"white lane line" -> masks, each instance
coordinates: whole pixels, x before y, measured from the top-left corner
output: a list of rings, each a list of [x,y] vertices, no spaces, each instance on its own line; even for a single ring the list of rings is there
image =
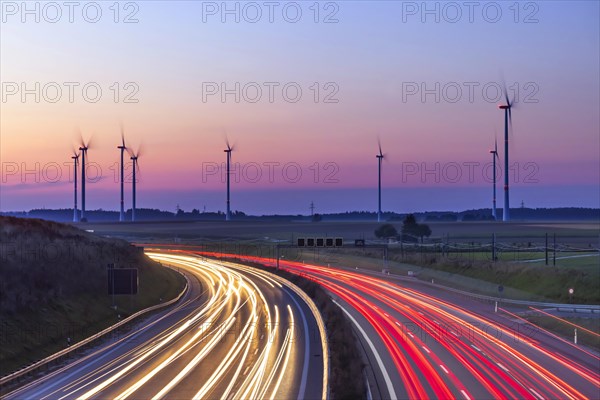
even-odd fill
[[[466,400],[471,400],[470,398],[465,391],[466,390],[461,390],[462,395],[464,396]]]
[[[430,351],[427,347],[423,346],[422,347],[429,355],[430,353]]]
[[[249,369],[249,366],[247,366],[243,373],[244,377],[246,375]]]
[[[255,356],[258,352],[258,348],[257,348],[254,353]]]
[[[439,365],[443,371],[447,374],[449,374],[449,372],[445,367],[445,366],[441,364]]]
[[[384,312],[384,315],[389,318],[389,315],[388,314]]]
[[[391,379],[385,366],[382,360],[373,343],[364,330],[357,321],[347,310],[334,300],[332,300],[348,317],[354,324],[360,332],[367,343],[370,349],[374,355],[376,359],[379,368],[383,376],[389,394],[391,398],[399,398],[395,392]]]
[[[536,391],[532,388],[530,388],[530,391],[540,400],[545,400],[544,397],[543,397]]]
[[[303,310],[300,305],[291,292],[284,288],[284,289],[288,294],[295,304],[301,316],[303,322],[305,337],[305,350],[303,366],[303,370],[301,378],[301,383],[298,394],[298,399],[301,400],[305,398],[305,394],[307,382],[308,372],[310,353],[310,335],[307,321]]]
[[[497,363],[498,366],[506,372],[509,372],[507,368],[501,364],[499,363]]]
[[[481,349],[476,346],[472,344],[471,347],[472,347],[479,352],[481,352]]]

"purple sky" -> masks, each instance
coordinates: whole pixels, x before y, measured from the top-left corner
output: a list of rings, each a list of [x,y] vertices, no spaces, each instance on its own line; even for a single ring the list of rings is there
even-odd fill
[[[3,4],[0,41],[2,86],[0,152],[2,163],[0,211],[72,207],[71,152],[81,129],[84,137],[94,136],[89,153],[87,208],[118,209],[119,124],[124,124],[128,145],[134,150],[143,142],[137,207],[224,210],[223,172],[225,132],[235,145],[233,160],[237,163],[232,195],[232,208],[251,213],[306,213],[312,200],[320,212],[376,210],[377,138],[381,140],[387,159],[383,166],[384,211],[458,210],[491,206],[491,149],[497,136],[503,162],[503,118],[497,94],[504,76],[511,97],[516,98],[510,144],[512,206],[538,207],[569,206],[600,207],[600,61],[599,2],[575,2],[483,2],[471,10],[461,2],[428,2],[429,14],[420,2],[323,2],[310,9],[313,2],[277,3],[270,22],[269,10],[259,3],[226,3],[233,13],[224,13],[219,2],[156,2],[120,3],[119,15],[100,2],[101,16],[76,8],[71,23],[66,9],[59,15],[40,4],[38,17]],[[498,197],[501,208],[502,175],[499,171]],[[129,183],[125,207],[130,207]]]

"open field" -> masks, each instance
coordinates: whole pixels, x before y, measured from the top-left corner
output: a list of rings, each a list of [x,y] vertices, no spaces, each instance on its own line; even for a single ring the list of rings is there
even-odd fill
[[[600,224],[552,221],[547,223],[510,222],[438,222],[429,224],[433,232],[428,245],[422,248],[410,250],[410,246],[389,245],[387,269],[405,275],[409,270],[418,273],[420,278],[483,294],[498,295],[498,285],[506,287],[502,295],[514,298],[536,300],[569,301],[566,291],[569,287],[576,287],[576,301],[586,303],[600,303],[600,257],[597,256]],[[282,250],[282,255],[295,259],[321,263],[325,265],[356,266],[380,270],[384,268],[381,250],[353,248],[353,239],[360,238],[375,241],[373,230],[381,224],[374,222],[322,222],[316,223],[259,221],[199,222],[175,223],[89,224],[97,233],[122,237],[132,241],[161,243],[202,245],[217,251],[254,254],[275,257],[275,245],[279,243],[292,243],[295,237],[343,237],[350,248],[342,250],[307,249],[302,252],[292,249]],[[545,266],[545,251],[532,251],[545,245],[546,233],[549,237],[549,246],[553,246],[553,235],[556,235],[557,248],[564,251],[557,252],[556,266],[552,266],[554,253],[549,252],[549,265]],[[492,263],[491,246],[492,233],[496,235],[496,243],[499,249],[497,263]],[[437,249],[447,243],[451,250],[442,255]],[[524,260],[538,260],[524,264]]]
[[[136,240],[151,239],[172,241],[177,238],[185,241],[231,239],[258,239],[266,242],[276,240],[290,240],[299,236],[344,237],[347,241],[359,238],[374,239],[374,230],[382,224],[375,222],[335,222],[323,221],[316,223],[297,221],[183,221],[177,222],[106,223],[91,223],[80,226],[85,229],[91,229],[100,234],[135,238]],[[600,239],[600,223],[551,222],[543,223],[512,222],[508,223],[496,222],[434,222],[428,223],[432,231],[432,239],[447,240],[451,243],[466,243],[470,242],[489,243],[494,233],[498,242],[525,245],[529,243],[543,245],[546,234],[557,236],[557,243],[589,249],[598,248]],[[402,224],[401,220],[390,222],[399,229]]]

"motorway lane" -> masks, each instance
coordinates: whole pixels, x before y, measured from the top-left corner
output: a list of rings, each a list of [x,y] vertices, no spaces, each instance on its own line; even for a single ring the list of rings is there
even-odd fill
[[[325,383],[324,345],[317,320],[308,306],[300,296],[267,273],[251,270],[246,267],[206,260],[187,254],[157,253],[148,253],[156,260],[184,271],[190,283],[190,291],[177,307],[152,319],[148,324],[120,341],[104,347],[83,358],[8,395],[7,399],[26,399],[101,398],[112,399],[145,398],[323,398]]]
[[[513,398],[541,399],[600,398],[599,357],[579,347],[571,346],[543,333],[532,335],[514,329],[514,318],[493,314],[493,307],[487,306],[488,312],[483,312],[481,303],[448,292],[438,291],[433,295],[412,288],[410,283],[395,283],[388,277],[365,275],[352,270],[328,268],[281,260],[280,265],[288,271],[306,276],[318,282],[331,292],[334,298],[353,318],[373,343],[374,351],[369,350],[368,355],[378,381],[376,386],[382,398]],[[246,260],[273,265],[273,260],[243,256]],[[391,376],[392,385],[386,384],[385,373]],[[377,357],[381,359],[384,366],[378,367]],[[362,337],[364,347],[371,348]]]

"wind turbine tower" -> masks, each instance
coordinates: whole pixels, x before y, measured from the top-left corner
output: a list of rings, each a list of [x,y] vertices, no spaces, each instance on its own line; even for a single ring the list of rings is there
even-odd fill
[[[497,220],[496,198],[496,159],[498,158],[497,143],[497,139],[495,142],[495,146],[494,150],[490,150],[491,155],[492,153],[493,163],[493,200],[492,215],[494,220]]]
[[[124,137],[124,132],[121,127],[121,134],[122,142],[120,146],[117,146],[118,149],[120,149],[120,210],[119,221],[121,222],[125,221],[124,198],[124,153],[126,149]]]
[[[228,140],[226,140],[227,147],[224,151],[226,154],[226,197],[226,221],[231,221],[230,198],[230,174],[231,152],[233,151],[233,147],[231,147]]]
[[[136,171],[138,162],[139,152],[138,150],[138,154],[132,153],[130,158],[132,161],[133,172],[132,177],[132,222],[135,221],[136,203]]]
[[[73,181],[74,183],[74,207],[73,222],[79,222],[79,215],[77,201],[77,173],[79,154],[75,153],[75,151],[74,150],[74,154],[71,158],[73,159],[74,163],[74,171],[73,169],[74,175]]]
[[[82,145],[78,148],[81,152],[82,161],[81,164],[81,209],[80,220],[83,222],[87,222],[87,219],[85,215],[85,187],[86,179],[85,175],[86,169],[86,163],[85,163],[87,152],[89,145],[82,142]]]
[[[380,222],[382,221],[381,198],[381,178],[382,162],[384,158],[381,147],[381,143],[379,141],[379,154],[375,155],[378,160],[378,206],[377,221]]]
[[[511,112],[513,105],[509,100],[507,92],[505,86],[504,91],[506,103],[498,107],[504,111],[505,128],[504,131],[505,142],[504,149],[504,193],[503,216],[503,221],[506,222],[510,220],[509,190],[509,123],[512,127],[512,114]]]

